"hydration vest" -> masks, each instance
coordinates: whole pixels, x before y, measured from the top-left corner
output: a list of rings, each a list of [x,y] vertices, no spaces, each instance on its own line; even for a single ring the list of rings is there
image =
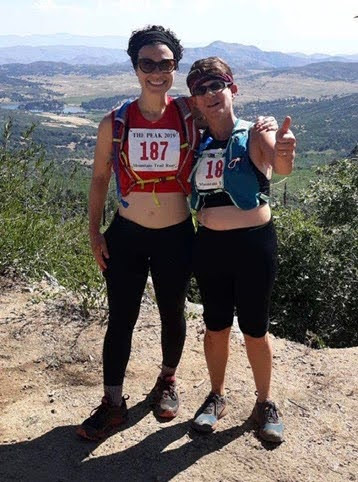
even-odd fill
[[[257,174],[255,172],[255,167],[250,158],[248,150],[249,131],[254,123],[238,119],[235,124],[225,150],[219,151],[218,154],[212,154],[213,157],[211,162],[209,152],[207,164],[204,168],[209,169],[206,178],[213,179],[213,189],[210,188],[210,181],[207,182],[205,189],[198,187],[196,176],[201,162],[208,146],[214,140],[210,136],[206,138],[200,143],[198,151],[198,157],[190,176],[192,189],[191,200],[191,208],[197,211],[202,199],[209,195],[220,192],[226,192],[235,206],[244,210],[249,210],[259,206],[263,202],[269,202],[269,197],[259,190],[261,189]],[[215,168],[210,170],[213,166],[216,161],[216,174]],[[205,179],[202,184],[205,185]],[[215,181],[215,173],[217,178]],[[205,177],[205,170],[203,176]]]
[[[117,193],[118,199],[124,207],[128,207],[128,203],[123,198],[131,192],[135,186],[141,186],[143,190],[147,184],[152,184],[152,191],[155,204],[159,206],[159,201],[155,192],[155,188],[157,184],[169,181],[176,181],[186,196],[190,193],[190,184],[188,181],[188,174],[192,165],[194,150],[198,146],[199,133],[195,125],[193,117],[186,98],[180,97],[172,100],[179,115],[181,127],[180,138],[180,159],[178,167],[171,175],[157,176],[153,175],[150,179],[142,179],[138,173],[132,168],[129,157],[124,150],[124,145],[128,137],[129,126],[128,125],[128,107],[133,102],[127,101],[118,108],[113,110],[111,114],[112,118],[113,168],[116,177]],[[122,169],[130,183],[125,188],[121,185],[120,172]]]

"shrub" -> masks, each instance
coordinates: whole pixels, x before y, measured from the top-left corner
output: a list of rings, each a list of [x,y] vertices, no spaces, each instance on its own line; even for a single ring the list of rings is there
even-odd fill
[[[357,243],[358,235],[357,230],[342,228],[328,233],[315,219],[298,210],[279,209],[275,214],[279,243],[279,258],[278,275],[273,294],[271,312],[272,332],[280,336],[301,342],[314,341],[315,346],[355,346],[358,341],[356,322],[358,315],[357,277],[358,267],[357,257],[358,247]]]
[[[319,178],[301,195],[304,210],[278,209],[275,213],[279,242],[279,269],[272,302],[272,331],[279,335],[299,341],[313,341],[316,345],[339,347],[358,345],[357,321],[358,317],[358,162],[353,159],[344,159],[318,170]]]
[[[88,307],[103,302],[103,280],[93,260],[88,241],[86,200],[82,193],[76,193],[67,189],[68,179],[61,176],[54,165],[45,161],[43,149],[31,140],[32,128],[23,134],[21,145],[13,148],[11,142],[11,121],[4,125],[3,144],[0,149],[0,274],[11,268],[23,276],[33,279],[41,279],[47,271],[63,286],[72,290],[80,296],[84,313],[88,315]]]

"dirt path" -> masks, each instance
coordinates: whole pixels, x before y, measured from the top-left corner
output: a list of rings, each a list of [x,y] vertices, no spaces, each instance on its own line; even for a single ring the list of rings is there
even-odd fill
[[[279,482],[310,481],[354,481],[358,479],[357,411],[358,387],[357,365],[358,348],[315,351],[301,345],[279,339],[274,340],[275,351],[273,392],[283,414],[286,427],[286,441],[279,447],[260,442],[248,417],[254,402],[254,386],[241,338],[237,332],[232,334],[232,349],[227,380],[230,411],[214,434],[202,436],[192,432],[188,422],[206,395],[209,388],[202,347],[203,330],[199,318],[189,317],[187,341],[178,376],[181,401],[181,414],[171,423],[159,423],[152,414],[145,398],[155,382],[160,361],[159,336],[160,325],[158,315],[149,296],[144,302],[134,336],[133,349],[124,391],[129,394],[129,422],[125,427],[100,444],[82,442],[74,436],[74,428],[99,402],[101,395],[101,348],[105,328],[94,319],[85,322],[69,294],[49,295],[47,286],[28,287],[6,279],[0,279],[0,480],[5,481],[179,481],[275,481]]]

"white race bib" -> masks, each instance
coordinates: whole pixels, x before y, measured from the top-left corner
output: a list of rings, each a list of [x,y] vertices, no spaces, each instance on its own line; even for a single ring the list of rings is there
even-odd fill
[[[225,152],[221,149],[211,149],[204,151],[200,161],[200,163],[196,171],[195,178],[196,185],[199,190],[209,190],[223,188],[223,175],[225,163]]]
[[[135,171],[175,171],[178,169],[180,157],[180,137],[179,132],[173,129],[158,129],[130,128],[128,134],[129,158],[131,166]]]

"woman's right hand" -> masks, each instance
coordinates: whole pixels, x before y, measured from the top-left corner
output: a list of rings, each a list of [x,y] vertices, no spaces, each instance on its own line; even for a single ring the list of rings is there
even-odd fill
[[[100,232],[90,233],[90,240],[92,252],[99,267],[102,272],[106,270],[107,266],[105,259],[109,259],[109,255],[107,246],[106,241],[103,235]]]

